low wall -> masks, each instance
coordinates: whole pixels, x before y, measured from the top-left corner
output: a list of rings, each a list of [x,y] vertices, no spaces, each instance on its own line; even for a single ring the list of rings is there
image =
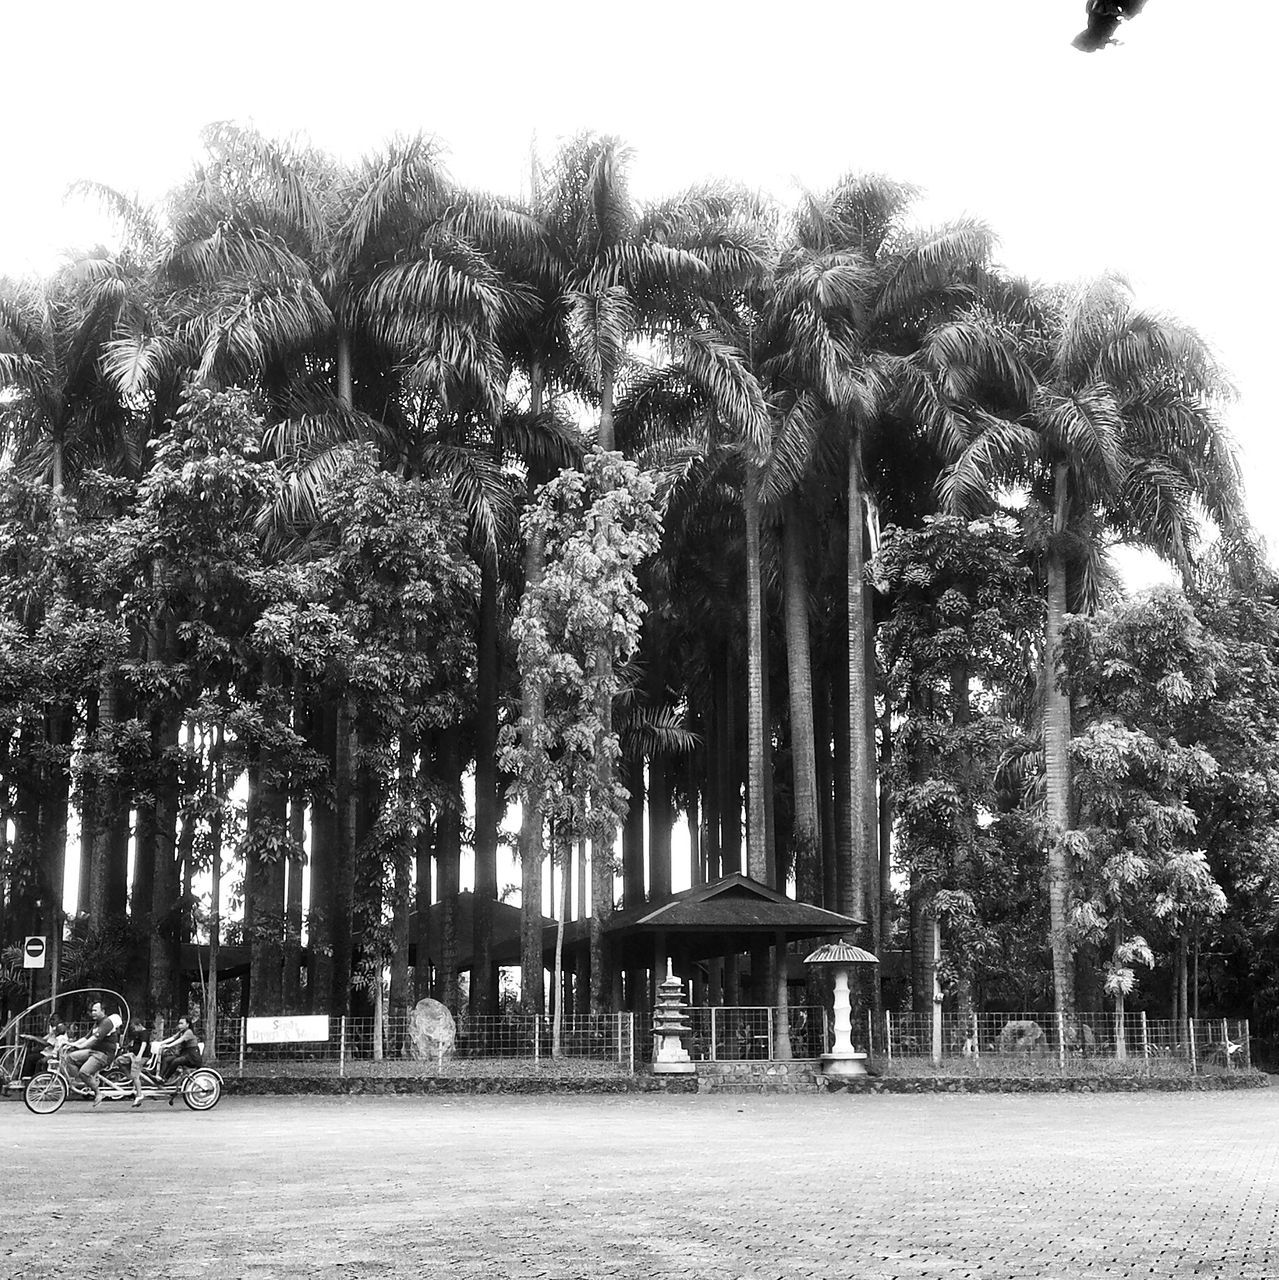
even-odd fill
[[[855,1093],[859,1094],[1192,1092],[1267,1088],[1271,1078],[1259,1072],[1237,1072],[1183,1077],[1099,1076],[1095,1077],[927,1076],[830,1078],[822,1076],[815,1063],[699,1062],[697,1075],[653,1075],[645,1070],[633,1076],[575,1078],[552,1075],[365,1077],[304,1076],[228,1077],[224,1083],[227,1095],[330,1095],[353,1096],[404,1095],[604,1095],[724,1093]]]

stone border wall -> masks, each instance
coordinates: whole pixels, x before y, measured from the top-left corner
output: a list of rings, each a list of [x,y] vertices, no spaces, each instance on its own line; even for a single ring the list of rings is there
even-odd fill
[[[716,1069],[693,1075],[656,1076],[644,1072],[631,1077],[567,1078],[548,1076],[307,1077],[303,1076],[227,1078],[224,1089],[228,1096],[297,1095],[609,1095],[721,1093],[849,1093],[854,1094],[1199,1092],[1267,1087],[1271,1079],[1260,1072],[1187,1077],[895,1077],[825,1078],[811,1066],[792,1064],[714,1064]]]

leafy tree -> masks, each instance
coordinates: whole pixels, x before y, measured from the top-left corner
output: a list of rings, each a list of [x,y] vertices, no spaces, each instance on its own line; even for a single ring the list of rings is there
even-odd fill
[[[953,443],[941,493],[946,509],[963,513],[990,509],[1002,485],[1022,486],[1030,502],[1027,525],[1034,549],[1042,553],[1047,583],[1043,690],[1048,882],[1055,992],[1058,1009],[1069,1015],[1075,1010],[1074,968],[1069,926],[1074,890],[1065,838],[1072,826],[1070,761],[1071,709],[1055,665],[1067,608],[1093,608],[1099,597],[1107,537],[1116,534],[1145,544],[1188,570],[1197,534],[1193,505],[1200,501],[1217,524],[1232,531],[1244,524],[1236,464],[1214,410],[1225,384],[1204,342],[1183,324],[1138,308],[1123,282],[1107,277],[1073,292],[1005,296],[1000,307],[979,304],[932,331],[922,355],[938,375],[931,419],[934,432]]]
[[[892,610],[881,630],[890,714],[897,718],[890,783],[895,800],[900,862],[911,874],[912,917],[918,924],[915,954],[926,956],[913,984],[931,1008],[936,948],[926,944],[935,919],[943,926],[960,1010],[972,1012],[975,984],[983,980],[999,947],[994,935],[1001,910],[992,886],[1006,887],[1000,863],[1011,860],[1014,846],[997,789],[1000,764],[1024,737],[1017,716],[1017,690],[1025,684],[1031,640],[1042,620],[1015,523],[1005,517],[970,521],[941,516],[927,518],[920,530],[887,529],[869,569],[876,584],[888,594]]]
[[[546,565],[540,580],[527,589],[514,628],[522,677],[539,690],[540,718],[522,717],[517,728],[503,731],[503,761],[516,777],[520,798],[537,791],[552,831],[555,860],[566,869],[574,842],[589,838],[594,848],[593,880],[610,886],[606,907],[596,895],[590,935],[592,1012],[604,1012],[611,995],[602,929],[611,911],[614,864],[604,851],[610,850],[630,799],[611,769],[601,769],[601,752],[614,764],[620,755],[618,736],[611,724],[610,710],[622,687],[620,669],[638,647],[644,605],[637,591],[637,568],[656,548],[661,534],[653,482],[618,454],[597,450],[586,455],[581,472],[566,471],[542,488],[537,505],[526,514],[527,537],[539,537],[546,549]],[[556,947],[555,1053],[559,1044],[559,1019],[563,1002],[561,917]]]

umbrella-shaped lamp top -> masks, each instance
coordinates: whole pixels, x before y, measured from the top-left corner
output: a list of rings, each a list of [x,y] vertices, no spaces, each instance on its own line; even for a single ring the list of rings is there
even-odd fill
[[[878,958],[870,952],[839,939],[838,941],[821,945],[804,959],[804,964],[822,964],[844,966],[855,964],[879,964]]]

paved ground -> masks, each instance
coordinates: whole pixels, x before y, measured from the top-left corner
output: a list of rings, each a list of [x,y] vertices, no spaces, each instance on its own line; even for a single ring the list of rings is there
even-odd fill
[[[982,1280],[1189,1276],[1273,1280],[1279,1276],[1279,1088],[1241,1094],[1046,1096],[697,1096],[596,1098],[462,1097],[226,1099],[206,1116],[160,1106],[90,1112],[82,1103],[41,1119],[14,1102],[0,1103],[0,1270],[3,1280],[69,1275],[111,1278],[278,1277],[661,1277],[835,1277],[839,1280]]]

